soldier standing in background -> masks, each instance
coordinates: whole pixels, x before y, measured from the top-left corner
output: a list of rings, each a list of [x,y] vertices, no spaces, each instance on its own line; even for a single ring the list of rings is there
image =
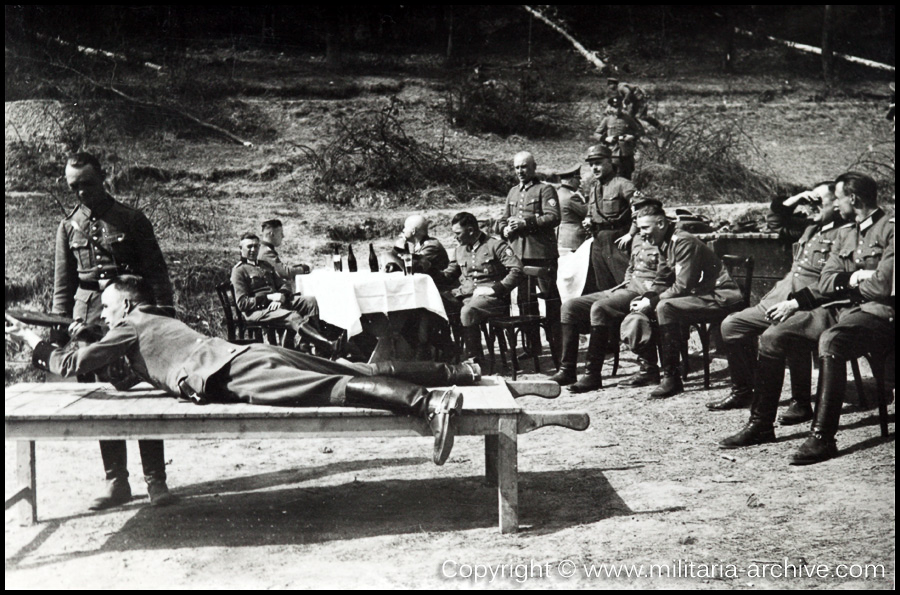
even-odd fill
[[[587,200],[580,192],[581,181],[580,172],[581,168],[580,163],[556,174],[560,179],[561,185],[557,192],[560,208],[560,222],[558,230],[558,251],[561,255],[571,253],[578,249],[588,236],[582,224],[588,210]]]
[[[174,317],[173,291],[164,258],[154,234],[151,224],[144,214],[115,200],[104,189],[105,172],[95,156],[84,151],[68,157],[65,171],[66,181],[80,203],[60,224],[56,235],[54,288],[52,312],[76,319],[69,331],[102,327],[100,296],[108,281],[122,274],[139,274],[146,278],[162,313]],[[128,478],[126,441],[121,440],[99,442],[106,476],[106,485],[103,491],[90,505],[91,510],[102,510],[128,502],[132,498]],[[165,505],[174,501],[166,484],[164,446],[162,440],[139,440],[139,448],[149,497],[153,505]],[[85,343],[96,338],[83,333],[73,338]],[[82,379],[93,381],[93,374]]]

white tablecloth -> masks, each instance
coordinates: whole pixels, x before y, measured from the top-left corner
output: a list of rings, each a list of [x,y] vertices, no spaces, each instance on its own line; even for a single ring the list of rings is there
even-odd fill
[[[592,238],[588,238],[575,252],[559,257],[558,263],[557,284],[562,301],[581,296],[585,286],[590,266],[590,257]]]
[[[318,270],[309,274],[296,276],[296,288],[302,295],[316,297],[318,304],[320,319],[347,330],[350,337],[362,333],[361,314],[382,313],[419,308],[424,308],[448,319],[440,295],[431,277],[423,274],[405,275],[397,273],[369,272],[348,273]]]

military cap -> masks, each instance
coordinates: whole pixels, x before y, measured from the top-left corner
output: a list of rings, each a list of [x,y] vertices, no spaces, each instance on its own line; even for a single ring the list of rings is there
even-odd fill
[[[577,164],[571,165],[554,173],[561,179],[572,178],[570,177],[580,176],[581,164]]]
[[[616,84],[616,86],[619,82],[619,80],[615,78],[608,78],[607,81],[607,85],[611,85]]]
[[[589,162],[593,160],[610,159],[612,158],[612,151],[607,147],[600,145],[594,145],[589,147],[585,159],[585,161]]]
[[[662,206],[662,202],[658,199],[645,194],[640,191],[635,191],[630,200],[631,206],[636,209],[653,204],[654,205]]]
[[[270,219],[262,222],[261,227],[263,230],[271,228],[276,228],[283,227],[281,220],[277,219]]]

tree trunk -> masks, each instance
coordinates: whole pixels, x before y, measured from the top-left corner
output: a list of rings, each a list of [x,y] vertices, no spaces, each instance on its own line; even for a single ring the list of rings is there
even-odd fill
[[[342,50],[340,20],[340,15],[336,13],[334,9],[328,9],[325,16],[326,34],[325,32],[326,46],[326,59],[325,57],[326,68],[330,70],[340,70],[342,66]]]
[[[453,5],[446,5],[446,12],[445,16],[446,20],[447,35],[446,58],[448,61],[453,59],[453,44],[454,22],[454,12]]]
[[[822,33],[822,57],[823,75],[826,85],[830,85],[834,74],[833,32],[833,5],[825,5]]]

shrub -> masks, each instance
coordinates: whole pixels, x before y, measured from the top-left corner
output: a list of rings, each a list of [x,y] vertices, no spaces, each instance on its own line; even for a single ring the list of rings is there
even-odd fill
[[[776,194],[782,188],[773,176],[755,171],[745,164],[745,159],[760,155],[752,139],[742,128],[738,120],[718,113],[697,112],[679,120],[669,122],[660,134],[642,139],[642,159],[634,177],[635,184],[649,193],[662,197],[666,200],[686,203],[737,202],[754,201]]]
[[[459,158],[445,147],[436,147],[414,140],[407,135],[398,117],[399,103],[393,99],[388,106],[380,110],[365,111],[338,123],[338,130],[330,142],[318,148],[295,144],[314,172],[303,193],[311,200],[336,205],[363,204],[367,206],[383,206],[416,203],[421,204],[434,195],[434,187],[446,187],[457,200],[469,200],[480,196],[501,193],[505,190],[505,174],[493,163]]]

